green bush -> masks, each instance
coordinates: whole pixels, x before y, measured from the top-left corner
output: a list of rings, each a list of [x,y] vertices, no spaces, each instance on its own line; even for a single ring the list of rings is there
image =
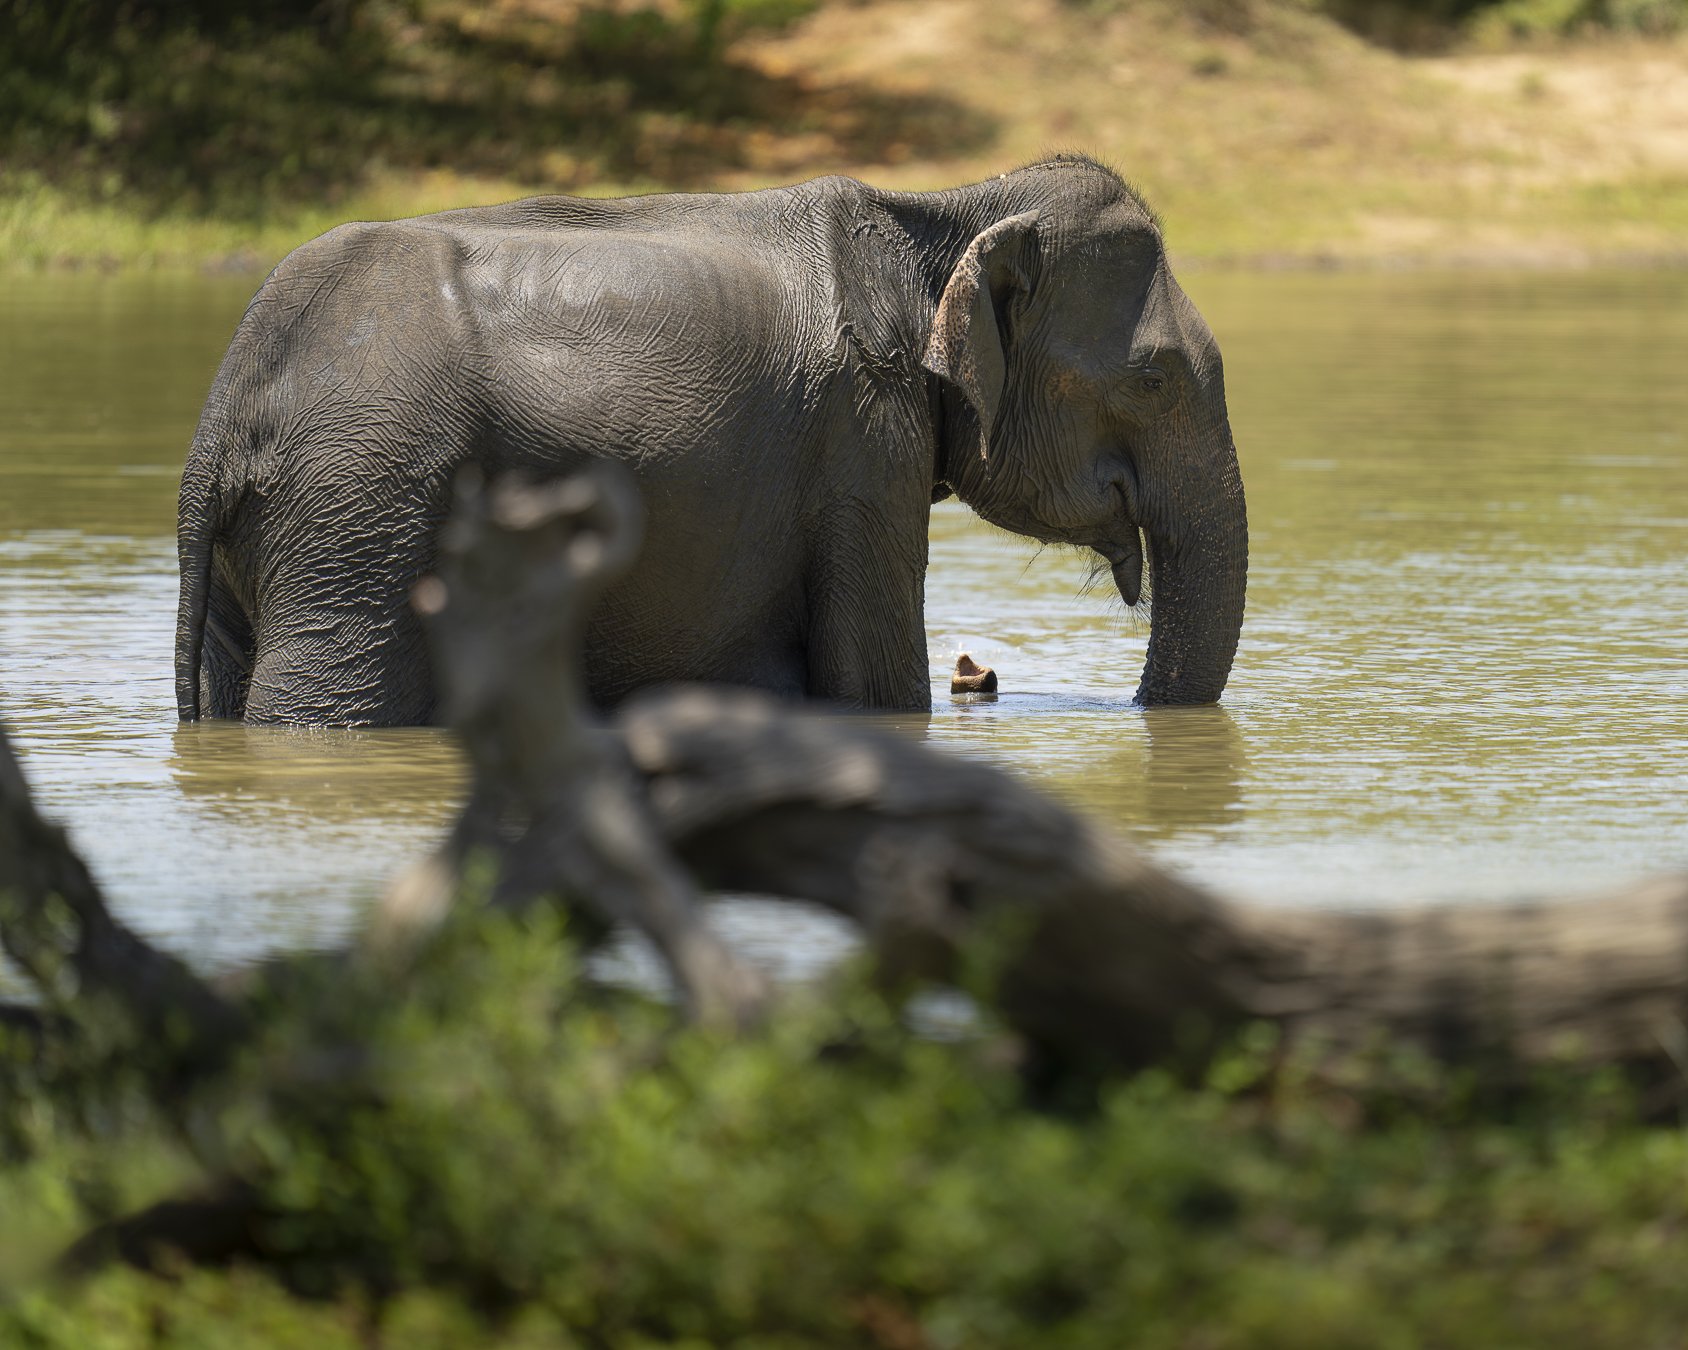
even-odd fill
[[[1662,36],[1688,29],[1688,0],[1500,0],[1486,8],[1477,23],[1479,31],[1516,38],[1566,35],[1588,30],[1600,30]]]
[[[1029,1102],[1002,1040],[983,1026],[973,1038],[938,1044],[919,1038],[882,1001],[850,981],[739,1042],[672,1030],[665,1009],[584,985],[570,944],[552,926],[494,921],[434,951],[397,994],[390,979],[327,969],[273,997],[266,1040],[228,1081],[150,1108],[106,1074],[72,1092],[16,1070],[2,1100],[15,1143],[0,1171],[0,1271],[11,1243],[31,1249],[198,1177],[238,1175],[264,1202],[254,1251],[228,1269],[111,1269],[74,1283],[43,1284],[16,1274],[28,1253],[11,1252],[12,1294],[0,1304],[0,1343],[7,1346],[1608,1347],[1676,1344],[1688,1320],[1688,1135],[1640,1122],[1634,1101],[1611,1083],[1547,1080],[1523,1097],[1392,1064],[1369,1088],[1326,1084],[1275,1063],[1269,1036],[1243,1043],[1200,1084],[1161,1071],[1114,1083],[1059,1112]]]
[[[817,0],[567,0],[543,15],[457,0],[284,0],[256,7],[203,0],[11,0],[0,4],[0,163],[100,196],[134,198],[162,208],[257,212],[302,192],[323,196],[359,184],[375,169],[445,167],[544,181],[558,155],[637,173],[710,145],[713,127],[761,113],[768,83],[731,64],[726,48],[747,29],[790,22]]]
[[[1688,30],[1688,0],[1184,0],[1176,5],[1169,0],[1068,0],[1100,14],[1128,9],[1157,10],[1207,29],[1246,35],[1287,10],[1319,11],[1375,43],[1405,51],[1445,50],[1472,36],[1492,41],[1571,36],[1603,31],[1662,36]]]
[[[1316,0],[1330,15],[1364,33],[1399,46],[1427,45],[1448,41],[1462,33],[1519,38],[1571,35],[1594,29],[1662,36],[1688,27],[1688,0]]]

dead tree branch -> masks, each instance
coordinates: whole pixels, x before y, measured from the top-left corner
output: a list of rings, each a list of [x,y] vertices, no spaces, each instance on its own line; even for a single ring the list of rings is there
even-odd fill
[[[694,690],[653,694],[630,705],[618,720],[664,834],[709,885],[817,900],[859,921],[890,962],[953,978],[969,944],[996,929],[1006,934],[996,993],[999,1010],[1017,1029],[1067,1055],[1131,1066],[1209,1046],[1243,1023],[1262,1019],[1341,1053],[1387,1039],[1454,1061],[1529,1064],[1569,1053],[1591,1060],[1642,1064],[1678,1074],[1688,1067],[1688,874],[1577,902],[1444,906],[1377,913],[1281,910],[1230,903],[1154,867],[1118,838],[1001,772],[841,718],[794,713],[749,694]]]
[[[580,665],[585,618],[605,587],[625,570],[639,546],[641,507],[628,475],[602,464],[566,480],[541,483],[510,479],[488,486],[471,476],[460,481],[455,513],[444,535],[438,573],[419,586],[416,603],[426,617],[447,717],[462,736],[474,770],[470,798],[439,857],[394,888],[377,918],[372,941],[380,948],[438,922],[476,858],[493,863],[493,904],[517,909],[548,898],[568,901],[588,940],[604,936],[614,924],[628,924],[650,935],[693,1014],[711,1022],[740,1023],[753,1017],[765,996],[764,983],[707,929],[692,881],[661,842],[620,743],[597,722],[588,708]]]
[[[240,1038],[244,1015],[178,960],[152,946],[111,915],[92,876],[60,828],[43,820],[34,808],[24,776],[4,732],[0,728],[0,945],[40,990],[50,1012],[75,1019],[104,1007],[121,1019],[146,1043],[181,1048],[191,1046],[195,1057],[213,1058]],[[53,1018],[43,1017],[36,1029],[52,1026]]]
[[[862,924],[889,972],[952,979],[988,945],[997,969],[992,996],[1002,1016],[1031,1039],[1068,1057],[1131,1066],[1215,1045],[1239,1024],[1262,1019],[1342,1052],[1383,1040],[1411,1043],[1446,1059],[1531,1064],[1573,1049],[1592,1058],[1673,1068],[1688,1061],[1688,876],[1576,904],[1440,907],[1382,914],[1284,911],[1233,904],[1153,867],[1116,836],[1001,773],[844,718],[795,711],[749,692],[696,689],[650,693],[625,707],[608,739],[586,708],[579,665],[584,619],[598,595],[634,555],[639,522],[629,483],[606,467],[561,483],[468,485],[447,538],[439,579],[424,588],[441,682],[475,765],[475,789],[436,875],[454,877],[476,853],[498,858],[497,902],[519,905],[558,891],[605,922],[627,922],[649,933],[696,1007],[741,1017],[762,989],[703,927],[697,896],[669,849],[709,885],[822,902]]]

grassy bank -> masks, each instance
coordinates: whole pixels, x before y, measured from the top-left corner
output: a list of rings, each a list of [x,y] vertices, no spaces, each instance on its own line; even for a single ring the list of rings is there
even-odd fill
[[[433,954],[402,986],[341,968],[273,1003],[263,1049],[188,1101],[150,1093],[140,1075],[157,1048],[107,1044],[101,1059],[6,1064],[0,1098],[0,1344],[82,1350],[148,1347],[825,1347],[889,1350],[1013,1347],[1509,1347],[1635,1350],[1676,1345],[1688,1317],[1688,1133],[1642,1121],[1639,1102],[1613,1081],[1553,1077],[1511,1088],[1385,1060],[1335,1086],[1275,1060],[1268,1042],[1244,1043],[1195,1083],[1163,1070],[1031,1102],[1002,1040],[988,1032],[941,1044],[910,1035],[876,997],[851,986],[738,1043],[669,1030],[664,1014],[635,997],[587,990],[570,947],[552,925],[483,923]],[[76,1234],[161,1196],[225,1197],[242,1195],[239,1221],[188,1223],[201,1257],[44,1282],[41,1269]],[[361,1057],[301,1053],[308,1046],[362,1046]]]
[[[1569,22],[1592,6],[1508,3],[1474,21],[1401,31],[1305,0],[941,0],[773,5],[767,0],[702,48],[682,9],[669,27],[586,29],[571,0],[531,0],[494,9],[421,0],[402,10],[371,9],[380,52],[264,34],[180,38],[128,96],[169,114],[72,109],[78,150],[62,154],[49,137],[13,144],[0,171],[0,259],[5,267],[266,267],[291,245],[343,219],[387,217],[545,190],[594,192],[751,187],[834,171],[893,186],[929,187],[976,179],[1056,147],[1086,148],[1142,183],[1167,219],[1174,250],[1191,262],[1282,265],[1453,262],[1565,265],[1608,260],[1688,261],[1688,39],[1645,17],[1676,11],[1631,4],[1636,32]],[[344,49],[350,73],[324,54]]]

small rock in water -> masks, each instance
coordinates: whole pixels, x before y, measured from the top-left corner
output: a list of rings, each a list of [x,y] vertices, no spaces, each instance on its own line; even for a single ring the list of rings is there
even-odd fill
[[[958,658],[951,682],[951,694],[985,693],[992,694],[997,692],[998,685],[996,673],[992,668],[975,663],[969,654],[963,652]]]

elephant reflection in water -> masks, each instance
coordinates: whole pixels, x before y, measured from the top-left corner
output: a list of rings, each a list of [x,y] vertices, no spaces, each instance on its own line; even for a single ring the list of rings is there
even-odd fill
[[[361,728],[328,730],[287,726],[244,726],[208,721],[177,726],[168,765],[175,786],[192,808],[221,818],[240,829],[265,816],[287,817],[296,826],[341,828],[365,822],[372,831],[437,829],[466,789],[468,775],[461,751],[446,731],[421,728]]]
[[[1234,721],[1221,706],[1150,708],[1142,715],[1147,734],[1147,772],[1142,781],[1141,816],[1155,831],[1171,832],[1220,826],[1234,821],[1244,796],[1243,783],[1249,766],[1245,742]]]
[[[1093,742],[1062,757],[1065,780],[1079,779],[1081,804],[1149,842],[1158,837],[1217,829],[1235,821],[1245,795],[1248,757],[1243,735],[1223,707],[1213,706],[1154,708],[1117,716],[1117,730],[1099,747]],[[1073,773],[1073,760],[1082,756],[1082,778]]]

